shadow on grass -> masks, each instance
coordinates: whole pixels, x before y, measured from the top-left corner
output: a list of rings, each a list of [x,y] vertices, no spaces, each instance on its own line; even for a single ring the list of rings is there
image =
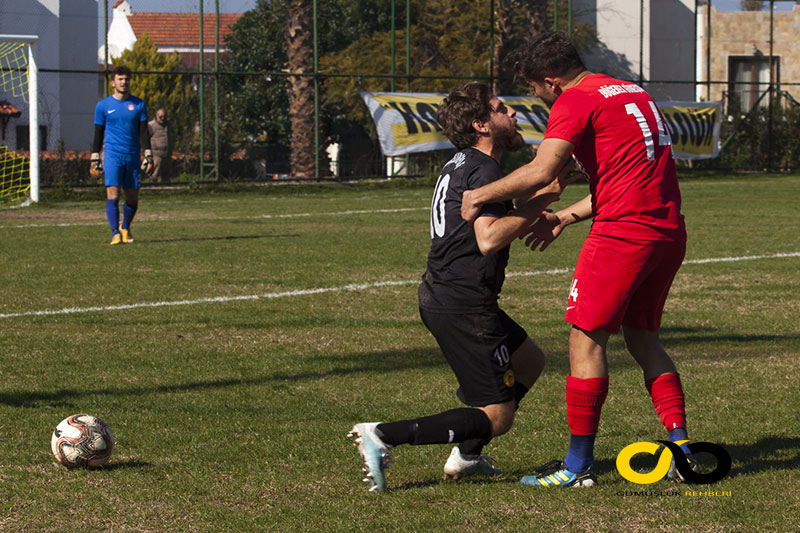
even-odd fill
[[[410,490],[440,485],[476,485],[485,486],[489,484],[496,485],[503,485],[520,486],[520,480],[523,476],[533,474],[533,467],[528,471],[515,471],[517,470],[505,471],[502,475],[496,476],[476,476],[465,478],[459,480],[431,479],[409,482],[397,485],[393,485],[389,482],[389,491],[400,490]]]
[[[458,480],[446,480],[442,478],[421,480],[395,485],[389,484],[389,490],[410,490],[440,485],[479,485],[484,486],[488,484],[512,484],[517,485],[521,476],[527,474],[520,474],[518,475],[513,472],[507,472],[499,476],[476,476],[465,478]]]
[[[108,471],[117,470],[136,469],[149,468],[155,465],[148,462],[131,460],[131,461],[108,463],[102,466],[99,470]]]
[[[719,353],[691,354],[691,361],[725,359],[758,359],[764,357],[764,348],[747,345],[773,343],[778,346],[795,347],[800,339],[800,335],[792,334],[758,335],[737,334],[733,331],[705,327],[699,328],[678,326],[676,327],[665,327],[660,330],[660,341],[669,355],[679,348],[684,351],[691,350],[692,345],[719,346]],[[611,336],[608,349],[609,367],[613,380],[613,374],[629,368],[638,368],[638,365],[624,346],[622,331]],[[546,352],[546,371],[566,375],[569,371],[569,358],[566,352],[568,345],[568,336],[565,335],[557,350]],[[684,359],[677,365],[680,372],[681,363],[690,359]]]
[[[722,481],[728,478],[761,473],[770,471],[795,470],[800,462],[800,437],[774,436],[767,436],[751,444],[732,444],[718,443],[730,454],[732,461],[732,468]],[[634,470],[645,473],[651,471],[656,466],[657,458],[653,456],[644,456],[640,454],[631,460],[631,465]],[[599,459],[595,461],[595,471],[601,474],[608,472],[617,472],[616,465],[616,457]],[[707,472],[715,468],[715,459],[711,455],[702,454],[697,457],[703,471]]]
[[[30,391],[16,393],[0,392],[0,405],[29,408],[44,405],[66,407],[83,397],[99,395],[121,395],[138,396],[162,393],[187,392],[201,390],[222,389],[228,387],[257,386],[271,384],[276,388],[293,384],[335,377],[355,376],[365,374],[389,374],[408,370],[446,367],[445,359],[438,349],[415,349],[405,351],[401,350],[355,353],[348,356],[331,355],[305,358],[303,367],[295,371],[282,371],[256,377],[200,380],[185,383],[122,388],[82,389],[62,389],[50,391]],[[546,354],[548,372],[566,376],[569,371],[569,361],[565,350],[556,350]],[[665,344],[667,348],[676,341],[674,335],[676,331],[683,331],[703,333],[701,339],[709,342],[725,338],[707,334],[708,328],[672,328],[667,330]],[[624,349],[613,351],[612,372],[618,372],[623,369],[637,365]],[[789,336],[762,336],[763,339],[790,338]],[[685,342],[695,342],[697,337],[687,336]],[[308,367],[325,368],[320,370]],[[738,336],[726,336],[732,339]]]
[[[425,488],[435,486],[445,482],[440,480],[429,479],[427,480],[423,480],[405,483],[397,485],[393,485],[387,482],[388,490],[390,492],[394,491],[407,490],[411,490]]]
[[[699,328],[689,327],[665,327],[660,330],[660,339],[669,352],[669,347],[697,343],[715,343],[726,342],[738,344],[772,342],[796,342],[800,339],[800,335],[792,334],[771,335],[753,334],[737,334],[733,331],[729,331],[706,327]],[[763,354],[754,354],[761,358]]]
[[[758,473],[775,470],[795,470],[800,462],[800,437],[774,436],[767,436],[752,444],[743,445],[737,444],[731,445],[723,444],[724,448],[730,453],[732,460],[732,468],[728,477],[733,477]]]
[[[364,354],[355,354],[348,359],[340,357],[316,357],[305,362],[321,364],[330,367],[324,370],[301,369],[295,372],[279,372],[259,377],[193,381],[188,383],[169,385],[158,385],[128,388],[74,389],[62,389],[49,392],[40,392],[0,393],[0,404],[16,407],[32,408],[44,405],[65,407],[71,405],[80,398],[88,396],[107,395],[116,396],[120,395],[137,396],[164,393],[187,392],[230,387],[253,386],[272,384],[273,388],[292,385],[302,382],[337,377],[364,374],[386,374],[414,369],[438,368],[447,364],[442,354],[437,350],[417,350],[376,352]]]
[[[143,242],[149,243],[164,243],[187,242],[210,241],[217,241],[244,240],[284,238],[299,238],[300,234],[272,234],[270,235],[229,236],[183,238],[167,239],[149,239]],[[142,242],[137,239],[137,243]]]

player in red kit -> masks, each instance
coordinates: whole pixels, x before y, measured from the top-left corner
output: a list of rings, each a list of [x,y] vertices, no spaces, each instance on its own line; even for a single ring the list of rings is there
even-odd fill
[[[515,69],[551,109],[546,133],[534,160],[505,178],[464,194],[461,214],[469,222],[483,203],[531,194],[556,179],[558,171],[572,154],[582,165],[589,180],[591,194],[567,208],[545,215],[533,228],[525,244],[543,250],[569,225],[593,217],[592,229],[581,250],[570,289],[565,319],[572,324],[570,339],[570,372],[566,385],[567,415],[572,437],[566,459],[541,466],[536,475],[522,477],[522,484],[537,486],[593,486],[595,482],[593,449],[601,412],[608,390],[607,340],[622,328],[628,350],[643,370],[645,384],[671,441],[681,444],[692,467],[693,459],[688,451],[683,390],[676,368],[660,343],[658,333],[665,300],[685,254],[686,235],[669,134],[659,110],[646,92],[638,85],[587,71],[569,38],[561,32],[542,33],[514,53]],[[673,480],[682,480],[674,464],[668,475]]]

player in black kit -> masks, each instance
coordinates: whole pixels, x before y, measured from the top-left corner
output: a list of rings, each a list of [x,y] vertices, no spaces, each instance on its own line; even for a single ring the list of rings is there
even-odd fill
[[[501,473],[489,457],[481,454],[484,444],[510,430],[518,403],[540,375],[544,365],[544,354],[523,329],[500,309],[497,302],[504,279],[510,242],[525,231],[548,205],[560,196],[568,169],[546,189],[542,190],[515,209],[511,202],[486,204],[472,227],[461,218],[462,193],[500,179],[504,174],[499,164],[503,152],[519,150],[525,143],[516,129],[515,111],[505,106],[483,83],[469,82],[452,91],[437,111],[437,119],[449,140],[460,150],[443,168],[434,191],[431,210],[431,247],[426,268],[418,293],[421,318],[436,339],[459,382],[458,397],[467,407],[457,408],[434,415],[388,423],[361,423],[354,426],[349,434],[361,454],[370,491],[385,491],[384,469],[391,463],[390,448],[402,444],[455,444],[444,467],[445,477],[455,479],[472,474],[492,475]]]

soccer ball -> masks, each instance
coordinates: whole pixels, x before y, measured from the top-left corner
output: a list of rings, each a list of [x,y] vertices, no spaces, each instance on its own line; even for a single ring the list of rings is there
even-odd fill
[[[75,414],[61,421],[56,428],[51,439],[51,450],[56,459],[65,466],[70,469],[78,468],[95,469],[107,462],[113,450],[114,440],[111,430],[105,422],[99,418],[86,414]]]

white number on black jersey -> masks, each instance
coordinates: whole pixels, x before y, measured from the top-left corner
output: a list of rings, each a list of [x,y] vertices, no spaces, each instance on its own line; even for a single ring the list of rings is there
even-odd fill
[[[495,350],[493,357],[499,366],[504,367],[508,365],[510,361],[510,357],[507,345],[503,344]]]
[[[450,175],[449,173],[439,177],[437,181],[433,196],[431,210],[431,238],[444,236],[446,231],[445,202],[446,194],[449,187]]]

